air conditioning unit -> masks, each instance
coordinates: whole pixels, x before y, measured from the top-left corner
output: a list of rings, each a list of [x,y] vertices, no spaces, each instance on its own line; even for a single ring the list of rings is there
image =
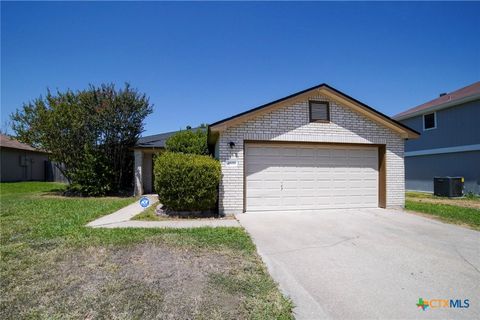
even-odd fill
[[[464,194],[464,177],[452,177],[446,176],[448,177],[434,177],[434,195],[444,197],[462,197]]]

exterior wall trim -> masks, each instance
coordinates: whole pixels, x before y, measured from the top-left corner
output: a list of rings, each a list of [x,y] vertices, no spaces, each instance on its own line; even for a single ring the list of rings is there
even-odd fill
[[[215,132],[224,132],[228,127],[240,124],[274,110],[280,108],[300,102],[304,100],[308,100],[315,96],[322,95],[337,101],[359,113],[373,121],[390,129],[398,133],[404,138],[417,139],[420,135],[420,133],[404,125],[398,121],[389,117],[351,97],[338,90],[331,87],[326,84],[316,86],[266,104],[246,111],[228,118],[215,122],[209,126],[210,131]]]
[[[336,146],[345,147],[343,146],[360,147],[376,147],[378,151],[378,206],[381,208],[386,208],[386,195],[387,191],[386,180],[386,144],[360,143],[348,143],[326,142],[279,141],[267,140],[244,140],[243,149],[245,157],[243,163],[243,213],[245,213],[247,205],[246,200],[246,168],[247,165],[246,160],[246,144],[266,144],[295,145],[299,145]]]
[[[428,149],[416,151],[405,152],[404,156],[406,157],[410,157],[428,155],[440,154],[449,153],[465,152],[472,151],[480,151],[480,144],[474,144],[472,145],[467,145],[451,147],[442,148]]]

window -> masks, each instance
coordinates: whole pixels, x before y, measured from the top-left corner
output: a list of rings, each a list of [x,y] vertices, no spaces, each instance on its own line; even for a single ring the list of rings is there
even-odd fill
[[[423,117],[423,122],[424,130],[436,129],[436,113],[430,113],[428,114],[424,114]]]
[[[314,101],[309,101],[309,108],[310,122],[329,122],[330,120],[329,110],[329,106],[328,102]]]

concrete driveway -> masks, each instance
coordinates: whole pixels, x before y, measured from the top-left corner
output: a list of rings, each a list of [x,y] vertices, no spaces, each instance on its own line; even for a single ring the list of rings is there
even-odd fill
[[[311,212],[262,212],[241,214],[236,217],[251,235],[270,272],[286,295],[293,299],[297,319],[369,319],[376,318],[402,319],[459,318],[480,319],[480,232],[440,222],[401,211],[380,209],[363,209],[359,210],[330,210]],[[470,308],[430,308],[424,311],[416,306],[419,298],[428,299],[469,299]]]

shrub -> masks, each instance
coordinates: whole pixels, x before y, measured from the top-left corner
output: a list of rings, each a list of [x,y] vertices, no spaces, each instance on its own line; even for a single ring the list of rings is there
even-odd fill
[[[168,138],[166,142],[166,150],[173,152],[188,154],[206,155],[208,154],[207,135],[207,130],[203,127],[195,129],[190,129],[189,130],[187,126],[187,130],[182,130]]]
[[[133,179],[133,156],[131,150],[136,143],[143,129],[143,121],[153,110],[145,94],[140,93],[126,84],[124,88],[117,90],[113,84],[104,84],[99,87],[91,85],[87,89],[74,92],[70,90],[54,94],[48,91],[46,97],[41,97],[29,103],[25,104],[12,115],[12,126],[19,140],[50,152],[48,157],[52,160],[63,165],[59,168],[71,184],[70,189],[75,192],[84,195],[101,195],[131,189]]]
[[[216,160],[208,156],[200,155],[173,153],[167,151],[156,158],[154,167],[155,181],[155,188],[158,193],[160,202],[168,208],[177,211],[185,211],[206,210],[214,208],[217,198],[217,192],[221,174],[220,163]]]

